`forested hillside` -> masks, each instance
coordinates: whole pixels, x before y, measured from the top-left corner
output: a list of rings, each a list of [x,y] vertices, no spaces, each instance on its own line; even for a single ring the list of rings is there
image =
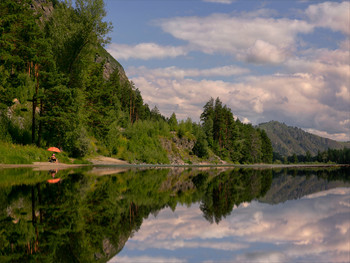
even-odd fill
[[[272,161],[272,147],[265,132],[234,119],[230,109],[222,105],[220,99],[211,99],[205,106],[200,123],[195,123],[190,119],[177,121],[175,113],[168,119],[163,116],[155,106],[152,110],[144,102],[140,91],[126,76],[121,65],[107,53],[103,46],[109,42],[107,34],[113,27],[103,20],[106,14],[103,0],[76,0],[74,7],[69,1],[47,0],[1,0],[0,8],[0,141],[22,145],[33,144],[43,148],[50,146],[58,147],[73,157],[82,157],[93,154],[99,154],[123,159],[133,163],[170,163],[170,152],[164,145],[164,141],[170,141],[174,138],[185,139],[192,142],[193,148],[187,149],[187,156],[197,156],[199,162],[216,155],[225,161],[247,163]],[[169,149],[173,153],[177,149]]]
[[[286,124],[275,121],[269,121],[271,122],[263,123],[258,125],[259,128],[265,130],[272,143],[273,151],[283,156],[290,156],[294,154],[299,155],[306,155],[307,153],[313,156],[317,155],[319,151],[320,152],[327,151],[328,148],[333,149],[342,149],[345,147],[350,148],[350,142],[339,142],[326,138],[321,137],[304,131],[300,128],[288,126]]]

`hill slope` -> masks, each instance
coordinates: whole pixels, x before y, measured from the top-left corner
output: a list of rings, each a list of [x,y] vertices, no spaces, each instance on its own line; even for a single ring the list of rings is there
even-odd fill
[[[294,154],[301,155],[305,155],[308,150],[312,155],[316,155],[318,151],[324,151],[329,148],[334,149],[342,149],[346,147],[350,148],[350,142],[340,142],[326,138],[325,138],[306,132],[300,128],[288,126],[286,124],[275,121],[269,121],[271,122],[263,123],[258,125],[259,128],[265,130],[272,143],[273,150],[283,156],[289,156]]]

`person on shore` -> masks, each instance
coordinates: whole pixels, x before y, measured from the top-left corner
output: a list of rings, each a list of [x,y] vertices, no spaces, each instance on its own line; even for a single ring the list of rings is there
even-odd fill
[[[56,163],[57,161],[57,159],[54,153],[53,152],[52,156],[51,156],[49,161],[52,162]]]

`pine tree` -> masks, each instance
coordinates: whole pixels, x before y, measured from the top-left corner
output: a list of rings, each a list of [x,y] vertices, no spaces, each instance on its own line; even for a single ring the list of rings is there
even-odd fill
[[[260,133],[261,140],[262,142],[261,146],[262,150],[262,159],[261,161],[265,163],[272,163],[273,155],[273,150],[270,139],[268,137],[265,131],[266,130],[258,130]]]
[[[173,112],[168,122],[169,126],[171,131],[176,131],[177,129],[178,124],[175,112]]]

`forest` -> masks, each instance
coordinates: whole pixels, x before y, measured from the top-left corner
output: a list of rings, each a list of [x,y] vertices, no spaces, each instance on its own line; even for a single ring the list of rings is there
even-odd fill
[[[140,90],[128,79],[119,63],[114,61],[118,65],[107,75],[106,68],[114,59],[105,51],[104,46],[109,43],[108,32],[112,31],[112,25],[104,20],[106,14],[103,0],[76,0],[74,5],[69,1],[48,0],[44,1],[24,0],[2,0],[0,6],[0,142],[21,145],[34,145],[44,149],[50,146],[59,147],[71,157],[79,158],[96,154],[115,157],[134,163],[169,163],[168,153],[161,145],[160,138],[170,139],[174,136],[187,139],[195,142],[189,154],[195,155],[202,160],[215,155],[226,161],[236,163],[271,163],[273,156],[271,143],[265,132],[248,124],[243,124],[219,98],[210,98],[203,108],[199,123],[194,122],[189,118],[185,120],[177,120],[175,112],[169,119],[162,115],[156,106],[152,109],[143,100]]]
[[[231,213],[234,207],[244,202],[249,202],[264,195],[270,187],[273,175],[272,170],[257,170],[199,171],[187,170],[173,174],[169,169],[128,171],[124,173],[97,177],[82,170],[77,170],[69,174],[67,170],[57,172],[62,180],[61,184],[50,184],[46,182],[47,172],[34,172],[24,169],[20,169],[15,176],[7,170],[1,170],[1,178],[7,178],[0,181],[0,228],[0,262],[106,262],[123,248],[126,241],[138,231],[145,219],[167,207],[174,211],[178,203],[189,206],[193,203],[200,202],[200,209],[205,219],[211,223],[218,223]],[[14,208],[18,203],[20,198],[22,205],[17,209],[10,209],[11,216],[8,215],[9,207]],[[19,223],[14,224],[12,219]],[[188,190],[187,185],[192,185]]]
[[[273,155],[273,159],[275,163],[282,163],[286,164],[291,163],[310,163],[314,162],[323,163],[349,164],[350,164],[350,149],[345,147],[342,149],[329,149],[325,151],[318,151],[317,155],[312,156],[312,155],[308,150],[305,155],[300,154],[300,155],[295,154],[288,156],[282,156],[279,154],[274,152]]]

